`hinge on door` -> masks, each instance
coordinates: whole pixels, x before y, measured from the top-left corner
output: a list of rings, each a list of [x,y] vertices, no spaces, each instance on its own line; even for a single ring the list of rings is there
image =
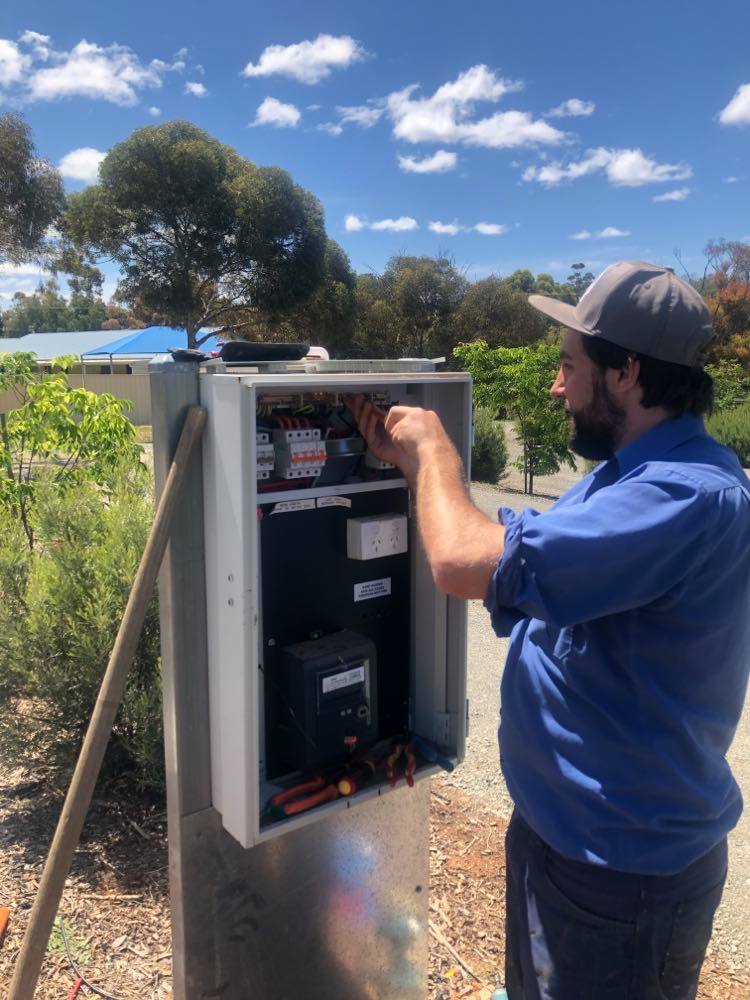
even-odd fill
[[[452,746],[452,719],[453,713],[436,713],[435,717],[434,736],[434,740],[439,746],[448,747]]]

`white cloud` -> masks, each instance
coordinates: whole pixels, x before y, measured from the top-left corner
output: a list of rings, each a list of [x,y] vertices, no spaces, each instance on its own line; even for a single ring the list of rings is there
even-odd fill
[[[607,175],[612,183],[619,186],[639,186],[649,183],[660,183],[678,180],[686,179],[692,176],[692,169],[684,164],[660,164],[649,158],[639,149],[614,151],[614,155],[607,167]]]
[[[189,81],[185,83],[185,94],[201,98],[208,95],[208,91],[204,84],[200,82],[193,82]]]
[[[396,219],[387,218],[371,223],[369,228],[375,231],[386,231],[397,232],[412,231],[418,229],[418,223],[413,217],[402,216]]]
[[[39,265],[29,264],[14,264],[7,262],[0,262],[0,275],[5,276],[42,276],[45,272]]]
[[[608,226],[595,233],[585,230],[572,234],[569,239],[577,240],[602,239],[608,239],[620,237],[627,237],[631,235],[630,231],[620,229],[612,226]]]
[[[460,232],[464,231],[464,227],[456,223],[444,223],[437,221],[431,221],[428,225],[428,229],[437,234],[454,236]]]
[[[324,132],[332,136],[339,136],[343,131],[342,126],[332,122],[327,122],[316,125],[316,129]]]
[[[741,182],[744,178],[734,175],[730,175],[722,179],[724,183],[732,184]]]
[[[7,86],[14,84],[21,80],[25,72],[31,63],[30,57],[22,52],[14,42],[6,39],[0,39],[0,85]]]
[[[83,147],[71,151],[62,158],[59,164],[60,173],[66,178],[94,184],[98,179],[98,169],[106,154],[99,150],[89,147]]]
[[[418,173],[437,173],[449,171],[455,168],[457,164],[457,155],[453,152],[438,150],[437,152],[420,160],[411,156],[398,156],[399,167],[405,172]]]
[[[161,116],[162,112],[160,108],[155,106],[151,106],[146,109],[150,115],[155,118]]]
[[[604,170],[611,184],[618,186],[638,187],[649,183],[661,183],[686,179],[693,175],[691,167],[685,164],[660,164],[648,157],[639,149],[611,149],[600,147],[587,151],[583,160],[563,166],[560,162],[553,162],[538,166],[529,166],[522,175],[523,181],[535,181],[550,187]]]
[[[719,121],[725,125],[745,125],[750,124],[750,82],[740,86],[732,99],[727,105],[719,114]]]
[[[339,120],[342,125],[349,124],[353,124],[363,128],[369,128],[375,125],[380,119],[386,110],[383,106],[367,105],[359,106],[337,106],[336,110],[340,117]]]
[[[506,225],[484,222],[479,222],[472,228],[477,232],[484,235],[501,235],[509,231],[509,227]]]
[[[652,200],[655,202],[669,202],[667,201],[677,202],[684,201],[688,196],[690,192],[690,187],[681,187],[653,197]]]
[[[51,39],[50,35],[45,35],[32,30],[25,30],[19,37],[20,42],[26,44],[41,44],[46,45],[50,43]]]
[[[498,112],[488,117],[472,120],[476,103],[480,101],[495,103],[505,95],[522,89],[521,83],[500,78],[485,65],[476,65],[462,73],[453,81],[440,86],[431,97],[415,98],[418,85],[412,85],[390,94],[387,99],[388,112],[394,122],[393,133],[395,137],[412,143],[427,142],[455,143],[492,148],[510,148],[540,144],[557,144],[564,140],[565,134],[541,119],[535,119],[527,112],[514,111]]]
[[[164,73],[181,68],[178,63],[169,64],[157,59],[145,65],[131,49],[118,44],[102,47],[82,40],[68,52],[52,52],[49,60],[55,64],[33,71],[26,80],[28,98],[33,101],[50,101],[70,97],[85,97],[104,100],[122,106],[133,106],[138,103],[139,91],[148,88],[160,88]]]
[[[13,296],[17,293],[29,294],[35,291],[41,280],[50,275],[38,265],[30,264],[12,264],[4,261],[0,266],[0,302],[4,307],[13,306]],[[2,349],[2,343],[0,339],[0,352]]]
[[[354,63],[362,61],[366,56],[365,50],[350,36],[334,36],[327,34],[319,34],[313,41],[309,40],[287,46],[271,45],[264,49],[257,64],[250,62],[244,67],[243,74],[247,77],[263,77],[275,74],[287,76],[309,85],[315,84],[328,77],[334,69],[345,68]]]
[[[573,98],[565,101],[546,113],[550,117],[568,117],[589,116],[595,111],[595,102],[583,101],[577,98]]]
[[[284,103],[272,97],[267,97],[259,106],[256,112],[256,117],[251,127],[262,125],[270,125],[276,127],[297,127],[302,115],[295,105]]]
[[[50,45],[51,37],[34,31],[28,30],[21,34],[19,39],[20,43],[31,46],[36,56],[42,61],[46,61],[49,57],[51,52]]]
[[[350,213],[345,219],[345,229],[350,232],[360,231],[364,229],[379,231],[402,232],[415,230],[419,228],[417,221],[413,217],[403,216],[395,219],[389,218],[370,222],[365,218]]]

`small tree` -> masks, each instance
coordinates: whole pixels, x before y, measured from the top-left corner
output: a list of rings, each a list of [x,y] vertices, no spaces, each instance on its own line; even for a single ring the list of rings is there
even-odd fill
[[[114,471],[124,462],[137,466],[141,454],[134,440],[134,428],[123,412],[126,404],[109,394],[96,394],[84,388],[71,388],[66,375],[72,358],[57,359],[51,373],[40,373],[36,368],[33,354],[0,355],[0,392],[13,391],[19,405],[4,417],[0,439],[0,505],[9,514],[20,520],[30,549],[34,547],[35,531],[34,515],[40,475],[47,475],[62,489],[72,486],[84,478],[105,486]]]
[[[57,221],[64,203],[64,192],[61,178],[57,170],[37,156],[28,124],[17,114],[0,115],[0,262],[5,259],[16,262],[44,256],[47,250],[46,237],[49,228]]]
[[[545,344],[512,348],[489,349],[485,342],[478,341],[460,345],[453,351],[462,361],[474,380],[476,404],[506,411],[514,419],[516,434],[523,448],[523,454],[516,464],[524,474],[524,491],[533,495],[534,477],[557,472],[563,462],[575,469],[575,459],[568,445],[568,424],[563,408],[550,397],[549,390],[554,381],[559,364],[559,348]]]
[[[107,258],[120,266],[123,276],[116,295],[119,301],[161,313],[173,325],[186,328],[190,348],[203,342],[196,334],[205,325],[227,329],[225,320],[240,307],[247,310],[282,309],[308,299],[322,279],[326,243],[322,209],[316,198],[295,184],[285,170],[257,166],[189,122],[175,121],[138,130],[108,153],[99,170],[100,182],[70,197],[63,222],[64,236],[88,259]]]
[[[503,427],[496,418],[495,413],[487,407],[477,406],[474,410],[473,432],[474,436],[471,457],[471,480],[496,484],[505,470],[508,458]]]

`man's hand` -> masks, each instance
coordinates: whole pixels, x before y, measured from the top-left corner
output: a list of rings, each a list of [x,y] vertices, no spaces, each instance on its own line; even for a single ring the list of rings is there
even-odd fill
[[[437,415],[432,411],[416,407],[394,406],[386,413],[360,395],[356,395],[347,404],[354,415],[361,433],[371,451],[384,461],[390,462],[398,466],[410,481],[416,480],[420,461],[426,457],[431,449],[450,441]]]
[[[504,526],[489,520],[471,501],[461,460],[435,412],[416,407],[393,406],[387,414],[358,394],[347,403],[369,448],[382,460],[394,463],[402,470],[415,494],[417,518],[424,549],[437,587],[446,593],[465,598],[483,598],[504,544]]]

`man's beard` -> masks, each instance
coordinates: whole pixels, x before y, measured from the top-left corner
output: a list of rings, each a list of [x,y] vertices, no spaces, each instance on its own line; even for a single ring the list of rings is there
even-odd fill
[[[582,409],[574,413],[569,411],[570,427],[570,449],[585,459],[600,461],[610,459],[615,453],[620,441],[625,418],[625,412],[611,395],[601,374],[597,372],[595,376],[592,401]]]

